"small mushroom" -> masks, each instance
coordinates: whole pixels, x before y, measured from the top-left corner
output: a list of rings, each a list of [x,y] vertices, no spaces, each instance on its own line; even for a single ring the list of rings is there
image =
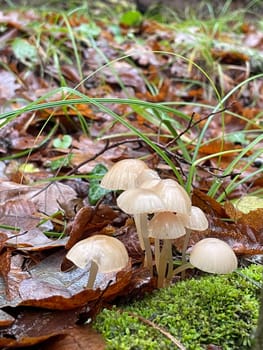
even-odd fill
[[[125,190],[136,187],[136,180],[140,172],[145,169],[148,169],[148,167],[142,160],[138,159],[125,159],[120,161],[119,161],[113,165],[110,169],[104,176],[101,181],[100,186],[109,190]]]
[[[203,271],[211,273],[220,274],[226,274],[234,271],[237,267],[237,259],[231,247],[225,242],[219,239],[215,238],[205,238],[196,243],[193,248],[190,254],[190,263],[195,267]]]
[[[152,255],[150,243],[148,235],[148,229],[147,214],[153,213],[165,210],[164,205],[162,201],[159,196],[152,191],[147,189],[139,188],[132,188],[134,189],[129,189],[120,194],[117,200],[117,206],[125,212],[129,214],[134,216],[134,219],[140,243],[143,250],[145,250],[145,259],[146,257],[145,265],[149,268],[152,274]]]
[[[136,181],[136,187],[148,188],[153,186],[157,184],[161,179],[158,174],[157,172],[152,169],[148,168],[149,169],[143,169],[138,175]],[[150,183],[150,186],[144,185],[146,183]]]
[[[205,272],[219,274],[225,274],[233,272],[237,267],[238,264],[236,256],[233,251],[231,247],[225,242],[219,239],[215,238],[205,238],[196,243],[193,248],[190,254],[190,258],[188,263],[182,264],[181,266],[174,270],[174,274],[177,274],[189,268],[197,268]]]
[[[171,179],[165,179],[161,180],[154,186],[150,189],[153,191],[161,198],[165,205],[165,210],[174,212],[182,214],[190,215],[191,205],[191,200],[188,194],[182,186],[175,181]]]
[[[116,238],[104,235],[95,235],[88,238],[82,240],[75,244],[67,253],[66,258],[71,261],[77,266],[83,269],[90,264],[89,276],[87,286],[87,288],[93,288],[94,283],[98,272],[105,273],[116,272],[122,269],[128,265],[129,257],[126,249],[124,245],[121,241]]]

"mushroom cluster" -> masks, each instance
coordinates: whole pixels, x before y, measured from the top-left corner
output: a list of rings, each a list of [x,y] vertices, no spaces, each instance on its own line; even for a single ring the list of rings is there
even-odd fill
[[[198,230],[200,231],[208,229],[208,222],[205,215],[199,207],[192,206],[191,200],[188,194],[183,187],[174,180],[170,179],[161,179],[157,172],[149,168],[142,160],[136,159],[126,159],[115,163],[111,169],[106,173],[101,182],[101,187],[110,190],[124,190],[117,198],[117,204],[119,208],[128,214],[133,216],[141,247],[145,252],[145,264],[153,275],[153,257],[151,243],[150,239],[154,239],[154,255],[159,287],[166,285],[171,279],[174,274],[173,266],[172,245],[173,240],[179,237],[185,236],[182,254],[182,259],[183,265],[190,266],[186,261],[186,252],[188,247],[191,230]],[[201,264],[195,267],[202,268]],[[149,213],[152,217],[149,221]]]

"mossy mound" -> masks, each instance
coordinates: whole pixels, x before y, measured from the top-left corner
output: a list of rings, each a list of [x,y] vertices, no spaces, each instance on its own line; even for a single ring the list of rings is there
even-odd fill
[[[150,326],[141,322],[138,318],[134,317],[130,313],[141,316],[164,328],[168,332],[175,337],[189,350],[207,349],[208,344],[216,345],[225,350],[243,350],[251,348],[252,335],[255,329],[258,315],[260,283],[263,269],[262,265],[252,265],[231,275],[209,276],[180,282],[166,289],[157,290],[140,301],[129,305],[122,306],[121,311],[116,308],[112,310],[103,310],[98,316],[94,324],[95,328],[103,334],[107,343],[107,349],[130,350],[143,350],[176,349],[175,345],[157,330]]]

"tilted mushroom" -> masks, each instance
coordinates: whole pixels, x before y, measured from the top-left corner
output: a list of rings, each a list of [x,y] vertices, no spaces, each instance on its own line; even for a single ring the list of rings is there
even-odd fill
[[[90,264],[89,275],[88,279],[87,288],[93,288],[96,277],[98,272],[105,273],[116,272],[122,269],[127,266],[129,261],[129,257],[126,249],[124,245],[121,241],[116,238],[110,236],[102,235],[95,235],[88,238],[82,240],[76,243],[68,252],[66,256],[67,259],[73,262],[76,266],[84,269],[86,267]]]
[[[237,267],[238,264],[236,256],[231,247],[225,242],[219,239],[215,238],[204,238],[195,244],[190,254],[190,258],[188,263],[182,265],[173,271],[175,275],[189,268],[197,268],[205,272],[219,274],[225,274],[233,272]]]
[[[135,223],[141,246],[144,251],[145,249],[145,259],[146,257],[145,265],[149,268],[152,274],[152,255],[150,243],[148,235],[148,229],[147,214],[155,213],[161,211],[165,211],[164,205],[162,201],[159,196],[152,191],[147,189],[139,188],[135,188],[124,191],[117,199],[117,203],[119,207],[125,212],[129,214],[134,216]]]
[[[109,190],[125,190],[136,187],[136,180],[140,172],[145,169],[148,169],[148,167],[142,160],[138,159],[123,159],[114,164],[104,176],[101,181],[100,186]]]
[[[190,215],[191,205],[191,200],[188,194],[182,186],[175,181],[171,179],[165,179],[159,181],[157,185],[150,189],[155,192],[162,200],[164,202],[166,211],[170,211],[182,214]]]
[[[146,183],[150,183],[150,186],[147,188],[152,187],[158,183],[161,179],[158,174],[157,172],[152,169],[148,168],[145,168],[147,169],[143,169],[140,173],[139,172],[136,181],[136,187],[139,187],[146,188],[148,187],[143,185]]]
[[[226,274],[234,271],[237,267],[237,259],[231,247],[225,242],[219,239],[215,238],[205,238],[196,243],[193,248],[190,254],[190,263],[195,267],[203,271],[211,273],[220,274]]]

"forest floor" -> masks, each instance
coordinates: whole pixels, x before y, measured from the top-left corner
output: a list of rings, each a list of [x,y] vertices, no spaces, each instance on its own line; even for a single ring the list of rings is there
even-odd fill
[[[240,268],[262,264],[263,240],[263,112],[263,22],[260,16],[245,9],[230,11],[225,7],[215,15],[212,8],[206,8],[206,17],[200,17],[201,10],[189,9],[182,20],[174,10],[163,9],[161,13],[154,11],[144,15],[120,3],[113,6],[106,4],[90,8],[84,3],[65,9],[41,6],[37,8],[12,6],[10,1],[0,12],[0,196],[1,200],[0,233],[0,305],[0,344],[3,348],[33,346],[49,339],[48,349],[63,347],[54,336],[62,334],[68,349],[76,349],[75,338],[80,339],[77,349],[102,349],[106,346],[100,335],[77,325],[95,317],[105,305],[138,299],[155,290],[157,281],[143,265],[144,257],[133,220],[116,205],[116,194],[99,186],[101,179],[117,161],[130,158],[141,159],[163,179],[172,179],[182,186],[191,198],[191,204],[203,210],[209,223],[208,230],[192,232],[188,246],[188,253],[200,239],[212,237],[221,239],[231,247],[237,257]],[[85,288],[88,274],[82,268],[69,269],[65,254],[76,242],[96,234],[114,236],[124,244],[129,254],[129,264],[117,274],[101,274],[97,276],[94,289]],[[184,242],[183,237],[173,241],[173,256],[175,264],[180,263]],[[248,276],[257,287],[252,302],[255,307],[260,283],[258,275]],[[188,282],[194,281],[204,274],[192,269],[187,275]],[[228,349],[222,345],[206,344],[207,349]],[[246,332],[244,348],[238,343],[239,349],[250,348]],[[175,287],[181,276],[176,276],[172,282]],[[253,328],[257,315],[256,310],[253,316]],[[165,345],[168,349],[175,345]]]

